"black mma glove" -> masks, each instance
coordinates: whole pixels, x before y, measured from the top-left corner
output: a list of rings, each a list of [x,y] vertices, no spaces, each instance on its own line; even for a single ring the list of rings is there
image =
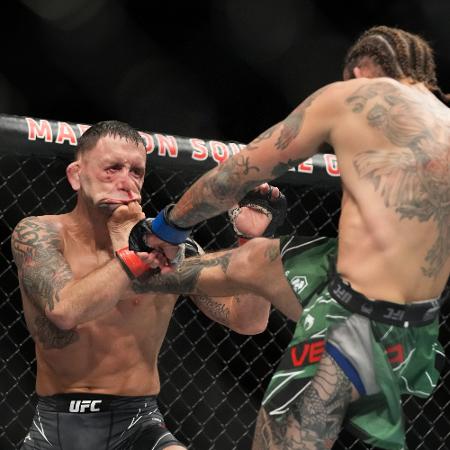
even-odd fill
[[[287,215],[287,203],[286,198],[280,190],[280,196],[272,200],[272,186],[267,193],[263,194],[258,191],[251,191],[239,202],[238,206],[229,210],[228,214],[236,234],[240,238],[250,239],[254,237],[246,235],[237,228],[235,223],[236,219],[240,213],[242,207],[248,207],[258,211],[261,213],[266,215],[270,220],[270,222],[262,236],[267,237],[272,237],[275,233],[276,229],[284,222]]]
[[[147,245],[145,240],[145,236],[152,233],[151,228],[152,218],[145,218],[137,223],[132,229],[129,236],[129,249],[136,252],[145,252],[149,253],[154,249]]]
[[[145,239],[146,235],[152,234],[152,230],[151,225],[154,219],[150,218],[146,218],[137,223],[131,230],[129,238],[129,250],[137,252],[145,252],[149,253],[155,249],[148,246]],[[185,257],[197,256],[205,253],[199,244],[191,238],[187,238],[185,242],[178,245],[178,251],[176,256],[169,262],[177,267],[184,261]]]
[[[193,239],[188,237],[184,244],[184,256],[187,258],[195,256],[200,256],[205,254],[205,252],[201,246]]]

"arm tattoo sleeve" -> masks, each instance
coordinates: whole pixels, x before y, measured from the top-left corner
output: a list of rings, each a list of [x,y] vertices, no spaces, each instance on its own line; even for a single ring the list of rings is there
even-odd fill
[[[283,121],[273,126],[255,139],[246,147],[244,152],[235,155],[213,170],[202,176],[183,196],[171,213],[171,218],[175,224],[187,228],[224,211],[236,203],[249,191],[262,183],[279,176],[285,172],[291,167],[305,160],[306,158],[286,160],[283,152],[295,139],[301,133],[306,111],[327,87],[324,87],[313,94],[303,102]],[[267,148],[267,140],[276,139],[271,145],[277,154],[278,161],[259,157],[258,151],[264,152]],[[264,163],[254,161],[265,161]]]
[[[249,156],[238,154],[223,163],[215,169],[202,176],[183,196],[172,211],[171,218],[176,224],[182,227],[190,227],[206,219],[225,211],[236,203],[249,191],[267,180],[259,176],[260,168],[250,163]]]
[[[44,311],[46,307],[51,311],[59,300],[59,292],[72,277],[71,269],[61,253],[61,239],[55,224],[30,217],[23,220],[16,226],[12,236],[12,249],[15,261],[18,268],[19,279],[25,293],[32,303],[40,310]]]
[[[188,294],[204,294],[198,286],[198,281],[201,273],[205,268],[212,267],[219,267],[224,274],[226,275],[231,256],[231,251],[217,255],[206,255],[199,257],[188,258],[175,272],[164,274],[159,274],[151,276],[144,280],[137,281],[133,283],[133,290],[138,293],[154,292]]]
[[[227,326],[229,325],[230,309],[225,303],[221,302],[219,298],[214,298],[210,296],[204,295],[195,295],[191,296],[193,301],[197,304],[201,310],[217,322]]]
[[[72,272],[59,250],[61,245],[59,233],[54,224],[43,222],[35,218],[31,217],[23,220],[16,226],[12,236],[12,251],[17,266],[20,283],[26,297],[37,310],[37,314],[31,318],[30,325],[33,329],[32,333],[46,349],[56,348],[61,349],[77,341],[79,336],[76,330],[61,330],[52,323],[45,315],[45,308],[52,310],[59,299],[59,292],[62,288],[72,277]]]

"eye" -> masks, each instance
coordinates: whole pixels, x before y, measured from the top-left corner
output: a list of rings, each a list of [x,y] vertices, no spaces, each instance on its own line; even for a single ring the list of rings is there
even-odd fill
[[[139,177],[143,177],[144,175],[144,170],[143,168],[139,168],[135,167],[137,168],[132,168],[131,171],[135,176]]]
[[[108,166],[106,169],[107,172],[109,173],[113,173],[121,170],[121,166],[118,164],[113,164],[115,165]]]

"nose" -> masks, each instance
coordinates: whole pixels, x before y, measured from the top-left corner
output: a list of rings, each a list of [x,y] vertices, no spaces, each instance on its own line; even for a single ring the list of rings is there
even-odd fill
[[[141,201],[140,188],[132,178],[130,172],[127,170],[122,170],[116,179],[116,182],[115,186],[119,195],[121,192],[120,198],[124,197],[128,200],[135,200],[139,202]]]
[[[131,177],[131,175],[128,169],[124,168],[125,169],[121,170],[116,179],[117,183],[116,187],[120,190],[128,192],[132,192],[133,191],[133,187],[135,188],[136,187]]]

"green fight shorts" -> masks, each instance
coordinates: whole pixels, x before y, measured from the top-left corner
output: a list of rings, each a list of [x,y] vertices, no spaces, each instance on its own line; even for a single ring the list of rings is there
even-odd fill
[[[343,426],[367,443],[385,449],[399,450],[406,449],[401,397],[404,394],[428,397],[436,386],[444,353],[438,341],[438,314],[444,297],[407,306],[384,301],[372,301],[353,290],[334,271],[337,243],[336,239],[291,236],[280,239],[280,247],[285,275],[303,307],[303,313],[297,325],[292,339],[266,391],[263,401],[264,407],[273,420],[281,420],[315,375],[322,355],[326,351],[337,363],[359,392],[360,398],[349,406]]]

